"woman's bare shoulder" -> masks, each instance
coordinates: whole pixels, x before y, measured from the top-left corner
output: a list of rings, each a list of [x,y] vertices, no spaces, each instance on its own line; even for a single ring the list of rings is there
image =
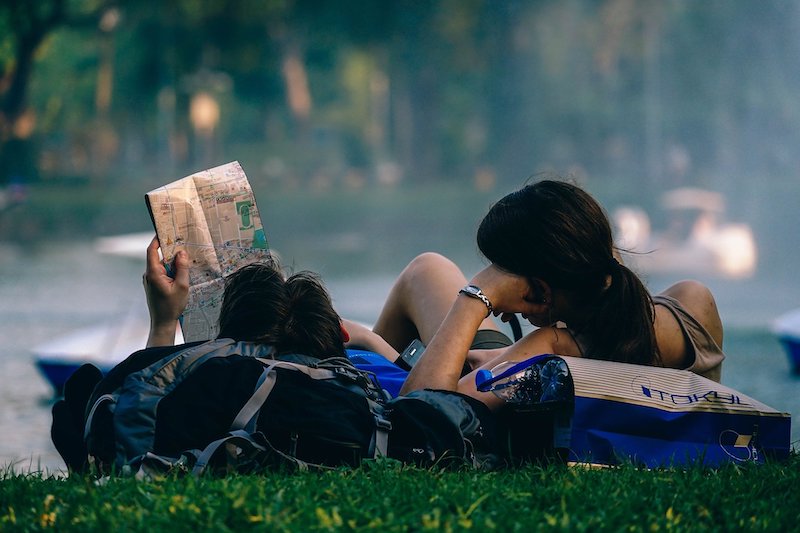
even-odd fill
[[[673,285],[659,294],[676,299],[685,312],[692,316],[708,332],[718,345],[722,347],[723,335],[723,328],[714,297],[710,290],[702,283],[692,280],[684,280]],[[655,329],[662,363],[665,367],[676,368],[686,368],[691,365],[695,355],[678,320],[670,309],[662,305],[656,305]]]
[[[684,309],[702,325],[721,347],[723,339],[723,327],[715,299],[710,289],[700,282],[693,280],[683,280],[669,287],[659,294],[671,297],[678,301]]]
[[[571,333],[566,328],[554,326],[547,326],[536,329],[518,342],[525,348],[526,355],[537,355],[543,353],[551,353],[559,355],[576,356],[580,356],[581,352]]]

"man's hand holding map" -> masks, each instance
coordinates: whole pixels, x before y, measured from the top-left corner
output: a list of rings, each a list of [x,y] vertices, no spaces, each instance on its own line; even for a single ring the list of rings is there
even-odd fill
[[[219,315],[226,276],[248,264],[269,259],[270,253],[253,193],[243,169],[237,161],[225,165],[202,171],[149,192],[145,197],[159,241],[165,264],[169,265],[178,250],[183,249],[188,253],[190,262],[190,278],[189,301],[182,319],[183,336],[187,342],[212,339],[217,336]]]

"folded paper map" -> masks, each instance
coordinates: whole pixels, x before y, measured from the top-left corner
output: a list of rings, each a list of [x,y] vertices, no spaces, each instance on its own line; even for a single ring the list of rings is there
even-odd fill
[[[218,321],[225,281],[229,275],[247,264],[268,259],[270,253],[253,193],[243,169],[237,161],[202,171],[153,190],[144,196],[154,224],[165,264],[169,266],[178,250],[187,250],[190,262],[190,279],[189,300],[181,322],[184,338],[187,342],[216,338],[218,331]]]

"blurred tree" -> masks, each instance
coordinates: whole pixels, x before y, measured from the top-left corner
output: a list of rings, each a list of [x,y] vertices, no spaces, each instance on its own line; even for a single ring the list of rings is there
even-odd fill
[[[32,114],[26,114],[26,94],[32,71],[35,52],[47,34],[64,21],[64,0],[53,0],[49,2],[5,2],[0,5],[0,50],[4,51],[0,57],[3,65],[0,80],[0,186],[11,180],[20,181],[35,174],[35,167],[27,138],[32,134],[32,122],[34,118]]]
[[[24,113],[26,103],[25,99],[34,61],[34,54],[44,39],[54,28],[63,23],[66,15],[64,0],[51,0],[39,2],[3,2],[0,6],[0,24],[2,39],[1,49],[4,53],[0,58],[3,62],[2,77],[0,81],[0,139],[6,140],[11,134],[15,123]]]
[[[485,188],[497,180],[511,185],[544,168],[615,182],[623,194],[684,184],[714,184],[714,175],[750,175],[768,165],[770,173],[790,172],[800,161],[794,146],[800,107],[792,96],[800,85],[798,41],[792,37],[800,21],[800,7],[782,2],[618,0],[523,1],[519,0],[326,1],[312,0],[172,0],[159,5],[131,0],[49,0],[14,2],[0,2],[0,143],[37,132],[45,149],[38,166],[56,174],[128,176],[158,180],[227,159],[242,159],[253,174],[294,183],[313,181],[321,186],[381,182],[474,179]]]
[[[47,37],[57,28],[67,24],[78,27],[95,27],[108,4],[101,1],[80,2],[76,7],[64,0],[43,0],[34,2],[23,2],[5,1],[0,4],[0,61],[2,65],[0,72],[0,180],[32,178],[35,174],[35,155],[30,145],[30,138],[35,128],[36,115],[28,106],[27,97],[37,52]]]
[[[542,114],[540,95],[542,91],[541,85],[537,83],[540,51],[536,50],[531,51],[535,41],[531,24],[533,15],[528,15],[529,10],[537,11],[547,4],[538,1],[535,6],[519,0],[486,5],[483,27],[486,44],[485,50],[487,69],[484,81],[485,91],[483,98],[486,111],[488,150],[489,155],[486,164],[495,167],[504,181],[512,183],[518,182],[537,168],[542,156],[540,141],[543,128],[536,125]]]

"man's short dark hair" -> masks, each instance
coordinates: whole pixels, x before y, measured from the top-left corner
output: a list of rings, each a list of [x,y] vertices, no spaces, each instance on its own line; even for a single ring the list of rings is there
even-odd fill
[[[282,335],[282,327],[288,312],[288,294],[284,277],[277,263],[273,261],[250,264],[242,268],[227,278],[219,320],[220,329],[219,337],[275,345]]]
[[[301,271],[285,279],[280,267],[275,261],[250,264],[231,275],[227,280],[219,319],[220,329],[219,337],[271,345],[275,347],[277,353],[299,353],[322,359],[335,356],[340,357],[346,356],[343,343],[340,318],[334,309],[329,295],[318,275],[308,271]]]

